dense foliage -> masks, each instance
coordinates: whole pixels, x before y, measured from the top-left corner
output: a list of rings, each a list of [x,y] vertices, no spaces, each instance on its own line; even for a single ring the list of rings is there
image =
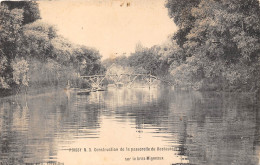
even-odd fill
[[[260,60],[260,9],[258,0],[181,0],[167,0],[166,6],[169,11],[169,15],[172,17],[179,28],[177,32],[173,37],[183,51],[185,57],[183,62],[178,65],[172,63],[170,71],[174,79],[176,84],[184,84],[192,87],[196,89],[225,89],[254,90],[259,88],[259,80],[260,72],[259,68]]]
[[[64,84],[69,80],[75,78],[80,74],[81,75],[94,74],[100,70],[101,66],[100,60],[101,56],[97,50],[83,46],[73,44],[63,37],[58,35],[56,28],[41,21],[38,6],[36,2],[22,1],[24,2],[2,2],[0,8],[0,69],[0,89],[12,89],[23,86],[47,86],[60,84]]]
[[[104,63],[115,63],[132,67],[138,71],[150,73],[159,76],[164,76],[171,75],[171,78],[175,85],[180,87],[191,88],[198,90],[239,90],[254,91],[259,89],[260,65],[260,9],[258,0],[167,0],[165,7],[169,10],[169,15],[174,21],[178,27],[178,31],[173,35],[169,41],[161,45],[157,45],[150,48],[145,48],[138,44],[134,53],[127,57],[119,57],[115,59],[109,59]]]
[[[176,52],[175,46],[177,46],[169,42],[169,43],[162,45],[158,46],[154,46],[150,48],[147,48],[141,45],[142,44],[138,44],[137,43],[135,52],[131,53],[129,57],[122,55],[114,58],[110,58],[103,61],[103,65],[107,68],[113,64],[116,64],[116,66],[121,66],[130,68],[131,71],[135,73],[142,73],[151,74],[156,76],[163,77],[168,75],[168,70],[170,66],[169,63],[170,59],[168,59],[173,52]]]
[[[174,21],[178,27],[178,31],[163,44],[147,48],[137,43],[136,50],[127,57],[123,55],[112,59],[111,58],[104,61],[102,66],[100,62],[100,55],[97,50],[83,46],[73,44],[63,37],[58,35],[54,26],[46,24],[40,20],[40,13],[36,2],[2,2],[0,8],[0,88],[5,89],[19,86],[48,85],[55,85],[63,83],[80,75],[96,74],[104,70],[103,66],[109,68],[114,62],[118,70],[135,72],[136,73],[150,73],[159,77],[170,78],[176,86],[191,88],[198,90],[241,90],[254,91],[260,88],[259,78],[260,74],[260,9],[258,0],[167,0],[165,5],[169,12],[169,15]]]

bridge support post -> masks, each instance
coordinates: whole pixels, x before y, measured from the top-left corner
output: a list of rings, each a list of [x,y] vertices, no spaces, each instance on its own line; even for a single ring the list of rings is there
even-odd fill
[[[149,90],[151,87],[151,81],[152,83],[151,77],[151,73],[150,71],[149,78]]]

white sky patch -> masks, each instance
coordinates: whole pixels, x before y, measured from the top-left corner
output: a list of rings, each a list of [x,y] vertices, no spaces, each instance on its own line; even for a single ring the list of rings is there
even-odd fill
[[[169,18],[167,9],[164,6],[165,0],[130,0],[126,1],[112,0],[90,0],[86,1],[40,1],[39,4],[42,20],[57,26],[58,33],[77,44],[82,44],[87,46],[94,47],[99,50],[103,58],[114,56],[117,52],[117,55],[124,53],[128,54],[134,51],[136,43],[141,42],[145,47],[150,47],[156,44],[160,44],[164,42],[170,34],[174,33],[177,29],[173,21]],[[131,4],[127,7],[127,3]]]

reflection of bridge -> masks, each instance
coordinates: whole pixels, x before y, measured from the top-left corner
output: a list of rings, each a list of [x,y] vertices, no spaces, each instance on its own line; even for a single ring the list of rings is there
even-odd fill
[[[139,79],[140,81],[140,79],[144,82],[150,87],[154,85],[158,85],[159,82],[163,81],[169,83],[171,83],[163,80],[162,80],[157,77],[150,74],[108,74],[104,75],[97,75],[85,76],[81,76],[81,78],[82,78],[88,82],[91,86],[93,88],[101,88],[102,84],[103,83],[105,79],[112,81],[116,86],[117,87],[121,85],[123,85],[130,88],[134,86],[132,85]]]

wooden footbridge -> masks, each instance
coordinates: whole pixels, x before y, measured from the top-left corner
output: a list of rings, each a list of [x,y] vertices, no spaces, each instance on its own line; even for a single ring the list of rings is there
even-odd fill
[[[170,86],[171,84],[171,83],[167,81],[160,79],[157,77],[150,74],[107,74],[103,75],[97,75],[83,76],[79,76],[90,84],[92,88],[101,88],[103,85],[104,80],[106,80],[112,82],[113,85],[114,83],[116,87],[118,87],[122,85],[129,88],[133,87],[134,83],[138,81],[140,82],[141,81],[146,84],[150,88],[151,86],[158,85],[161,81],[168,83]]]

